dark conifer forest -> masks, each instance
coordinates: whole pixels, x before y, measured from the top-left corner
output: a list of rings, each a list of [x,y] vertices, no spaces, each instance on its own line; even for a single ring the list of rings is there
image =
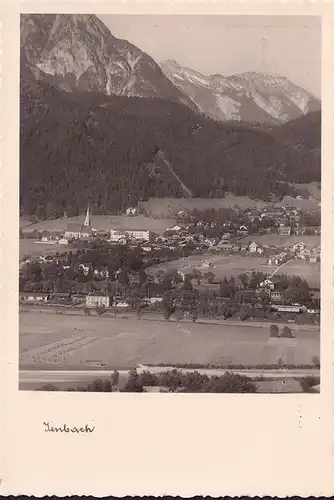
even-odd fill
[[[244,195],[263,200],[280,199],[286,194],[295,194],[289,182],[305,183],[320,180],[320,112],[312,113],[281,127],[263,130],[242,124],[221,124],[198,114],[181,104],[155,99],[133,98],[78,92],[63,92],[45,83],[39,82],[27,73],[21,72],[20,132],[20,196],[21,214],[34,215],[41,219],[61,216],[66,211],[70,217],[81,213],[90,197],[95,214],[116,213],[151,197],[181,197],[186,195],[182,183],[194,197],[219,198],[229,191],[238,196]],[[166,166],[157,156],[157,152],[163,152],[175,175]]]

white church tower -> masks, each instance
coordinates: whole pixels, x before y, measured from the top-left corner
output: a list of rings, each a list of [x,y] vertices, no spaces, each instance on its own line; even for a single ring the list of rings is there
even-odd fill
[[[87,208],[84,222],[82,227],[81,232],[83,236],[87,236],[91,235],[92,231],[91,217],[92,217],[90,202],[89,201]]]

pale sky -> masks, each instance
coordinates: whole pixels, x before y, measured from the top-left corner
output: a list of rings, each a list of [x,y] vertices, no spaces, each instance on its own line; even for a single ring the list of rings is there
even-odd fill
[[[317,97],[321,98],[321,18],[314,16],[260,16],[148,15],[98,15],[115,36],[129,41],[151,56],[158,62],[168,59],[172,59],[185,66],[207,75],[219,73],[225,76],[248,71],[267,72],[283,76],[312,93]]]

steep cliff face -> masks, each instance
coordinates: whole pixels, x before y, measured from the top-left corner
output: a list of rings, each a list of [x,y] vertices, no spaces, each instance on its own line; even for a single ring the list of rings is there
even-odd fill
[[[172,83],[195,102],[200,111],[215,119],[226,121],[230,120],[256,122],[264,122],[272,124],[281,124],[304,115],[312,111],[320,110],[320,101],[303,89],[294,84],[284,77],[261,73],[251,72],[225,77],[219,74],[209,76],[205,76],[198,72],[181,66],[176,61],[168,60],[161,64],[162,70]]]
[[[110,95],[135,96],[149,98],[161,98],[183,103],[196,110],[195,104],[166,78],[160,68],[151,57],[127,41],[118,39],[112,35],[106,26],[94,15],[66,15],[62,14],[52,15],[26,14],[21,16],[21,68],[27,68],[34,74],[37,79],[44,79],[63,90],[70,91],[77,89],[85,91],[101,92]]]

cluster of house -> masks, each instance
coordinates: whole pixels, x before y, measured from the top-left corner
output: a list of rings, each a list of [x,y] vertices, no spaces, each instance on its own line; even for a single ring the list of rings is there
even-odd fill
[[[110,308],[110,297],[102,291],[98,291],[96,292],[92,292],[88,294],[66,293],[60,293],[56,292],[52,293],[46,292],[20,292],[19,297],[20,304],[42,304],[65,305],[69,304],[74,305],[81,305],[85,303],[86,307],[99,307]],[[117,306],[122,307],[122,303]]]
[[[271,225],[262,225],[265,226],[258,231],[262,233],[276,233],[283,236],[288,236],[292,234],[299,235],[320,235],[321,231],[320,226],[303,226],[303,214],[299,209],[285,205],[286,206],[262,210],[255,208],[243,211],[238,210],[240,223],[238,224],[230,222],[222,224],[217,221],[209,223],[202,220],[196,222],[194,226],[206,228],[221,226],[226,226],[233,230],[233,235],[242,237],[249,235],[249,228],[254,222],[259,221],[263,222],[270,221]],[[184,211],[179,211],[177,216],[180,220],[184,220],[189,217]],[[190,216],[190,221],[195,218]]]
[[[293,252],[295,258],[302,260],[306,260],[310,262],[311,263],[316,263],[320,261],[321,253],[320,246],[318,246],[311,248],[307,247],[307,245],[303,242],[299,242],[294,244],[291,248]]]
[[[79,292],[64,293],[36,292],[20,292],[19,297],[20,304],[40,304],[82,306],[89,308],[110,308],[112,305],[121,308],[131,308],[131,299],[125,299],[123,295],[117,292],[112,299],[103,287],[89,293]],[[279,289],[279,279],[274,276],[265,279],[260,283],[256,289],[247,289],[242,291],[246,302],[250,299],[267,296],[272,309],[280,313],[299,313],[306,312],[310,314],[320,314],[319,309],[310,309],[297,303],[291,304],[284,303],[284,298],[282,293]],[[152,305],[162,301],[163,294],[165,289],[162,283],[158,281],[153,281],[148,284],[146,291],[146,297],[145,302]],[[209,286],[213,289],[220,286],[219,279]],[[186,276],[181,270],[178,273],[184,281]],[[320,290],[314,289],[313,293],[320,295]],[[238,284],[238,278],[236,278],[236,284]]]
[[[299,235],[310,234],[310,229],[315,235],[320,235],[320,227],[306,228],[301,226],[301,212],[297,209],[286,206],[279,208],[259,210],[254,208],[244,212],[240,218],[240,224],[229,222],[221,223],[217,221],[207,222],[201,220],[194,223],[177,225],[166,230],[161,237],[149,230],[141,229],[132,230],[120,229],[113,229],[102,231],[97,231],[92,228],[92,215],[90,205],[88,205],[83,224],[75,222],[69,222],[65,231],[61,232],[42,233],[40,241],[44,243],[66,245],[73,240],[89,240],[93,237],[100,237],[112,243],[123,244],[137,243],[141,242],[144,251],[149,252],[155,249],[168,248],[172,250],[194,244],[197,250],[209,248],[231,252],[249,252],[253,254],[262,255],[266,253],[266,247],[258,245],[254,242],[248,244],[237,241],[249,235],[249,226],[256,220],[271,219],[275,224],[275,228],[269,227],[265,229],[259,229],[260,233],[276,232],[281,235],[288,236],[292,234],[291,222],[295,223],[293,233]],[[219,227],[220,238],[204,236],[208,229]],[[129,207],[126,211],[127,216],[134,216],[138,214],[137,209]],[[178,213],[180,214],[187,215],[183,212]]]

